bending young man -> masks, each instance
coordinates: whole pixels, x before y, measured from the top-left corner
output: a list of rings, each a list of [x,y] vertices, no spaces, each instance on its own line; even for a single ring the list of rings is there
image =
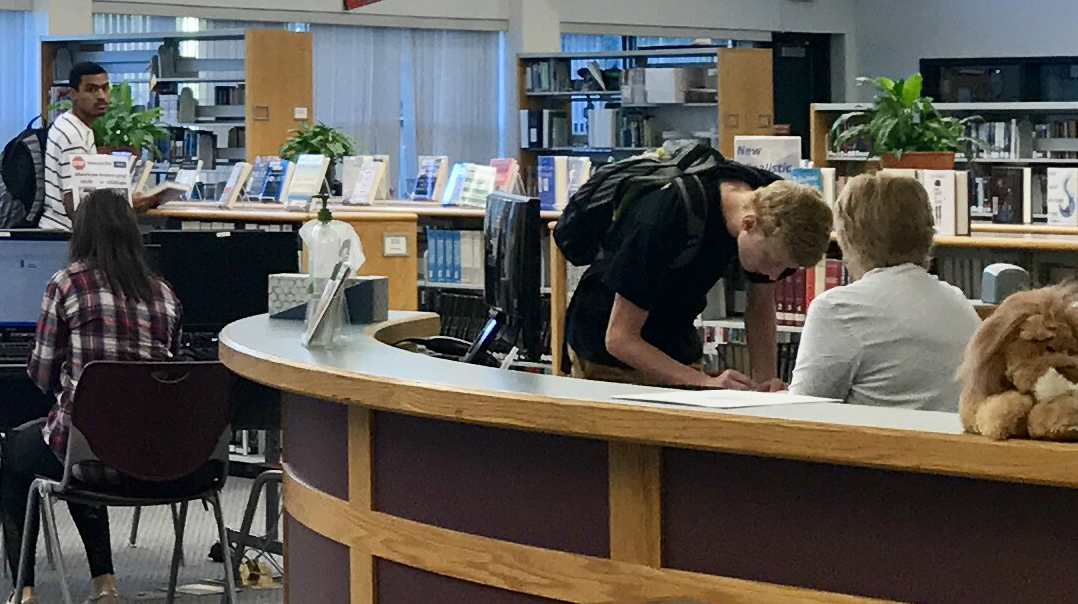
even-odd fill
[[[802,336],[790,392],[840,399],[855,404],[957,412],[960,389],[955,377],[965,349],[981,322],[971,303],[959,289],[926,272],[934,235],[933,216],[926,191],[916,179],[885,174],[858,176],[848,184],[836,206],[836,234],[853,284],[826,291],[811,304]]]
[[[31,544],[36,545],[38,528],[36,516],[31,526],[24,526],[28,494],[35,476],[61,480],[71,421],[71,407],[76,385],[86,364],[99,360],[168,360],[179,347],[181,304],[169,286],[153,275],[147,262],[135,215],[126,198],[109,190],[97,190],[77,209],[74,222],[69,265],[54,275],[46,287],[36,334],[36,345],[28,365],[28,374],[42,391],[57,398],[48,418],[22,425],[7,436],[0,468],[0,506],[3,512],[4,545],[14,581],[17,576],[23,531],[31,531]],[[88,603],[119,604],[114,575],[107,509],[69,503],[69,508],[86,549],[94,589]],[[32,545],[24,594],[14,594],[9,602],[34,602],[34,549]]]
[[[615,222],[599,257],[580,281],[567,313],[567,337],[575,377],[652,385],[675,385],[777,391],[785,386],[776,376],[776,325],[774,283],[801,266],[813,266],[823,257],[829,244],[832,221],[831,211],[815,189],[783,180],[757,190],[740,181],[708,182],[707,216],[695,257],[673,269],[675,260],[687,247],[688,210],[670,186],[634,203]],[[736,258],[749,277],[748,305],[745,316],[752,377],[730,369],[714,379],[697,368],[704,350],[694,322],[706,305],[706,295]]]

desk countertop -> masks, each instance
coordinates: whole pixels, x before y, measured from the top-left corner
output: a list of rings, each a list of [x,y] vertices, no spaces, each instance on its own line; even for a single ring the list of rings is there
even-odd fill
[[[168,203],[155,210],[148,211],[147,215],[153,215],[197,219],[204,215],[215,220],[241,219],[246,214],[250,219],[267,220],[297,220],[293,217],[314,217],[314,212],[287,212],[277,203],[250,202],[231,209],[223,208],[215,202],[205,201],[178,201]],[[331,203],[330,207],[336,217],[345,220],[353,216],[363,218],[389,215],[398,217],[402,214],[410,214],[425,218],[461,218],[482,219],[486,213],[480,208],[453,206],[444,206],[433,202],[391,201],[386,203],[369,206],[347,206]],[[542,220],[557,220],[561,211],[545,211],[541,213]]]
[[[617,401],[612,396],[654,389],[514,372],[461,364],[409,353],[381,343],[401,337],[437,333],[437,316],[423,313],[393,313],[388,323],[347,329],[343,345],[333,350],[307,350],[299,344],[302,323],[254,317],[231,324],[220,334],[221,358],[237,374],[280,389],[365,407],[449,420],[563,434],[756,455],[1034,483],[1078,486],[1078,445],[1018,441],[998,442],[963,433],[955,414],[833,404],[806,404],[721,411],[698,408]],[[362,403],[355,395],[362,390]]]

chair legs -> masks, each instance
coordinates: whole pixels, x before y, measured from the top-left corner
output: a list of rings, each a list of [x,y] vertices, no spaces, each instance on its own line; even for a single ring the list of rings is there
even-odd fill
[[[55,514],[53,497],[50,492],[46,491],[42,493],[42,506],[45,512],[46,518],[46,524],[45,528],[53,542],[55,550],[57,569],[59,573],[60,584],[64,598],[66,604],[73,604],[69,586],[67,580],[67,574],[62,551],[60,546],[60,542]]]
[[[229,604],[235,604],[235,581],[233,575],[231,561],[232,558],[229,552],[227,530],[225,526],[222,508],[219,495],[218,493],[214,493],[208,500],[213,509],[218,529],[219,539],[223,549],[222,556],[225,578],[225,591],[223,595],[222,602]]]
[[[129,536],[129,547],[137,547],[137,540],[142,508],[141,506],[135,506]]]
[[[18,571],[16,579],[16,594],[21,594],[25,586],[26,574],[26,565],[30,557],[31,539],[31,533],[28,529],[36,515],[40,513],[43,518],[41,530],[45,532],[46,545],[51,542],[56,549],[56,557],[57,569],[60,575],[60,582],[65,604],[73,604],[67,580],[66,569],[60,548],[53,503],[51,494],[42,483],[35,481],[32,485],[28,498]]]
[[[170,576],[166,598],[166,604],[173,604],[174,601],[179,569],[183,558],[183,543],[188,507],[188,502],[184,501],[181,505],[177,515],[174,503],[172,506],[175,531],[175,542],[170,572]]]
[[[251,538],[251,530],[262,490],[270,483],[282,483],[284,473],[279,470],[267,470],[258,475],[252,485],[241,526],[240,531],[236,538],[236,546],[233,552],[233,568],[234,576],[239,577],[239,570],[248,546],[248,542]],[[267,537],[272,530],[271,526],[266,527]],[[271,513],[267,510],[267,523],[269,523]],[[275,517],[274,526],[276,521]]]

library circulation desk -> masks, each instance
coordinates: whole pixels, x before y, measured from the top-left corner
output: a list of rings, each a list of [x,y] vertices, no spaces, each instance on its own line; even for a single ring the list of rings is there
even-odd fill
[[[220,357],[229,368],[244,377],[284,390],[286,602],[335,604],[538,603],[558,602],[626,604],[686,600],[723,604],[853,604],[858,603],[993,604],[1078,602],[1078,585],[1070,574],[1078,549],[1078,444],[999,442],[961,433],[957,415],[825,403],[723,411],[619,402],[610,396],[644,389],[461,365],[408,353],[383,343],[437,332],[438,318],[430,314],[394,313],[386,324],[349,328],[344,347],[312,352],[299,345],[301,324],[259,316],[238,321],[222,331]]]

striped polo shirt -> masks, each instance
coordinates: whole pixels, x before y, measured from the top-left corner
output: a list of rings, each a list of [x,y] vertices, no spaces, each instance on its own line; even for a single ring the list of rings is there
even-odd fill
[[[71,191],[71,175],[70,156],[76,154],[96,154],[94,131],[70,111],[60,116],[49,128],[45,156],[45,207],[39,226],[44,229],[71,229],[71,219],[67,216],[63,203],[63,193]]]

